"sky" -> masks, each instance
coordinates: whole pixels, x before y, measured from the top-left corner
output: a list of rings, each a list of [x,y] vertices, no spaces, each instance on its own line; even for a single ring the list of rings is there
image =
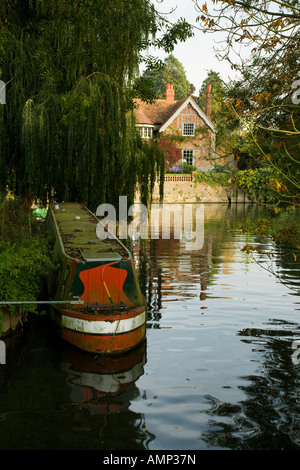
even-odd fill
[[[195,94],[197,95],[202,84],[206,78],[209,70],[213,70],[219,73],[222,79],[226,82],[234,79],[236,72],[232,71],[230,65],[227,61],[221,61],[217,59],[214,49],[222,36],[209,33],[205,33],[195,30],[195,36],[186,41],[177,45],[172,53],[182,64],[185,70],[188,81],[193,84],[196,89]],[[176,10],[168,16],[169,19],[175,21],[180,18],[184,18],[193,25],[197,25],[196,19],[199,14],[195,9],[192,0],[151,0],[157,11],[165,13],[170,12],[173,8],[177,6]],[[155,55],[162,59],[166,58],[168,54],[161,52],[151,50],[151,54]],[[205,4],[205,0],[199,0],[199,5]],[[209,0],[206,2],[209,7]]]

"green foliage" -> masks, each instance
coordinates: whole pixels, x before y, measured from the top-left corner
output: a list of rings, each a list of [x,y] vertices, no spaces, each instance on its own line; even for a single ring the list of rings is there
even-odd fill
[[[175,99],[179,100],[183,99],[187,97],[191,86],[187,78],[183,65],[175,58],[173,54],[170,54],[159,67],[151,70],[147,70],[144,74],[144,78],[148,79],[152,85],[152,86],[155,91],[158,98],[164,99],[164,96],[167,84],[173,84],[175,92]]]
[[[226,98],[240,124],[241,134],[241,141],[236,153],[239,167],[249,171],[236,174],[233,182],[247,190],[248,194],[255,200],[271,202],[280,216],[270,224],[260,226],[272,231],[274,239],[295,244],[299,231],[299,213],[294,212],[293,223],[290,223],[291,212],[287,207],[294,209],[300,204],[300,136],[299,75],[300,71],[299,60],[299,0],[288,0],[284,2],[277,0],[242,1],[224,0],[215,0],[216,8],[213,13],[209,13],[208,8],[203,6],[201,20],[204,25],[204,30],[226,33],[222,47],[219,51],[219,57],[229,60],[233,69],[239,70],[240,78],[229,84]],[[243,54],[242,44],[251,50],[251,55],[247,61],[242,60]],[[239,50],[234,51],[237,44]]]
[[[154,103],[157,98],[159,97],[156,89],[155,84],[151,76],[142,76],[137,78],[133,84],[131,91],[132,100],[133,99],[140,99],[145,102],[148,103]]]
[[[242,170],[236,172],[232,178],[231,181],[235,186],[243,189],[246,191],[249,198],[256,202],[266,202],[275,204],[279,201],[283,192],[285,192],[286,188],[279,173],[271,168],[260,168],[256,169]]]
[[[214,12],[203,6],[201,20],[205,30],[225,33],[224,41],[219,50],[219,57],[228,60],[233,68],[239,71],[240,78],[229,84],[226,99],[232,110],[236,119],[240,120],[241,140],[237,155],[241,155],[243,168],[248,168],[266,165],[281,174],[287,189],[281,194],[283,203],[300,204],[300,167],[299,152],[300,148],[299,65],[299,1],[293,0],[282,1],[278,0],[239,1],[227,0],[215,0],[216,7]],[[244,46],[251,50],[251,54],[246,61],[242,60]],[[234,50],[237,45],[239,50]]]
[[[160,179],[160,198],[162,201],[163,193],[164,171],[165,154],[163,149],[154,142],[143,141],[141,144],[141,148],[139,153],[138,180],[139,187],[141,188],[141,203],[146,205],[151,202],[152,192],[154,187],[155,181]]]
[[[167,21],[165,31],[162,37],[157,39],[154,44],[158,47],[163,49],[170,54],[174,49],[174,45],[179,42],[184,41],[188,38],[194,36],[193,30],[190,24],[184,19],[180,18],[177,22],[172,24]]]
[[[44,240],[41,240],[39,236],[31,239],[16,243],[0,242],[0,274],[1,290],[0,301],[34,301],[41,286],[40,283],[41,279],[47,275],[51,266],[47,252],[47,246]],[[13,305],[9,307],[11,313],[17,311],[21,313],[26,312],[32,312],[36,311],[35,305],[25,305],[15,306]]]
[[[220,149],[226,156],[234,153],[240,145],[239,130],[240,122],[233,113],[228,98],[227,91],[227,86],[216,71],[210,70],[207,75],[206,79],[203,82],[199,92],[198,104],[205,112],[205,105],[207,86],[212,85],[212,121],[216,129],[216,147]]]
[[[273,222],[273,238],[278,242],[291,245],[293,247],[299,250],[300,248],[300,237],[299,216],[299,212],[294,210],[290,208],[290,209],[286,211],[280,212],[277,218]],[[298,259],[294,261],[300,261]]]
[[[199,183],[205,183],[212,187],[220,186],[225,187],[229,185],[233,174],[231,170],[228,170],[224,168],[224,171],[213,171],[215,170],[203,172],[204,171],[198,171],[195,176],[195,181]]]
[[[191,165],[192,164],[183,163],[182,166],[182,171],[183,169],[182,173],[185,174],[191,174],[191,173],[196,171],[197,170],[195,166]]]
[[[4,191],[8,189],[15,194],[24,195],[46,202],[50,199],[81,201],[93,210],[102,202],[116,203],[120,194],[125,194],[132,198],[139,176],[140,166],[151,172],[144,177],[151,180],[152,169],[139,159],[146,154],[136,132],[132,112],[132,98],[135,91],[146,99],[152,99],[153,94],[145,81],[135,81],[142,55],[155,38],[157,31],[167,23],[159,18],[150,0],[92,0],[85,2],[78,0],[15,0],[15,2],[0,2],[0,30],[1,46],[0,63],[1,77],[7,84],[7,105],[0,115],[0,190]],[[189,34],[188,24],[182,21],[168,28],[159,45],[168,51]],[[160,163],[155,160],[156,152],[152,149],[151,161],[155,168],[160,168]],[[143,188],[149,195],[149,189],[143,184]]]
[[[18,198],[1,198],[0,203],[0,283],[1,287],[0,294],[0,301],[4,302],[9,301],[35,301],[41,287],[41,281],[48,276],[49,272],[53,267],[49,257],[49,252],[47,242],[39,223],[32,219]],[[1,333],[3,315],[4,311],[8,311],[12,314],[18,312],[18,313],[37,312],[36,305],[32,304],[20,305],[0,306],[0,335]]]
[[[280,174],[271,168],[262,168],[242,170],[231,169],[225,166],[216,166],[214,169],[206,172],[198,171],[195,176],[195,181],[200,183],[203,182],[213,187],[218,185],[225,187],[232,185],[237,188],[240,188],[247,192],[248,197],[254,201],[252,202],[266,202],[274,205],[281,199],[282,193],[286,191],[286,187]]]
[[[244,127],[244,135],[243,148],[240,148],[241,163],[252,167],[267,166],[281,175],[281,179],[288,190],[282,193],[282,200],[286,202],[299,203],[300,197],[300,165],[299,156],[300,134],[299,127],[300,119],[299,106],[293,104],[291,95],[292,85],[296,78],[295,56],[292,52],[284,61],[273,66],[268,60],[256,58],[252,68],[245,70],[243,79],[233,84],[230,94],[234,108]]]
[[[196,171],[197,169],[196,167],[190,164],[184,163],[182,165],[170,167],[167,169],[166,167],[166,173],[177,174],[191,174],[191,173]]]

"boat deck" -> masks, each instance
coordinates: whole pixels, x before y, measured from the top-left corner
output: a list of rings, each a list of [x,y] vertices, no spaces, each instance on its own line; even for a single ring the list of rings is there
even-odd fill
[[[107,261],[112,260],[125,259],[129,258],[129,253],[117,238],[113,238],[101,239],[97,237],[96,228],[99,221],[93,214],[82,205],[78,203],[60,203],[56,205],[51,204],[51,208],[59,229],[64,248],[67,255],[73,258],[89,261],[103,260]]]

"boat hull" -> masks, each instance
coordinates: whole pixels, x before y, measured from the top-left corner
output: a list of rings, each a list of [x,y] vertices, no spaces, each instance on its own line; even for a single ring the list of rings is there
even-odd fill
[[[73,310],[60,310],[51,309],[51,318],[54,324],[57,334],[65,341],[81,350],[92,353],[110,355],[116,355],[125,353],[137,347],[144,341],[146,334],[146,310],[144,306],[140,306],[130,310],[130,311],[108,314],[104,312],[94,315],[88,315],[79,311]]]
[[[84,205],[69,203],[63,203],[56,206],[50,205],[46,221],[53,249],[53,263],[57,268],[48,280],[49,292],[52,303],[50,314],[56,332],[62,339],[76,347],[87,352],[106,355],[115,355],[125,353],[135,348],[144,341],[146,333],[146,301],[141,292],[134,266],[132,255],[116,237],[109,237],[105,240],[97,238],[97,227],[100,222]]]

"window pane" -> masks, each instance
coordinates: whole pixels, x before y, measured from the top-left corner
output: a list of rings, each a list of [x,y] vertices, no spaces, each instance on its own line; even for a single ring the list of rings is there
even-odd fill
[[[186,163],[192,165],[194,165],[194,150],[192,149],[183,149],[182,154],[182,163]]]
[[[191,135],[191,136],[195,135],[195,124],[190,122],[186,122],[184,123],[183,124],[183,135],[187,136]]]
[[[143,139],[144,138],[152,138],[152,128],[150,127],[140,127],[138,128],[140,133]]]

